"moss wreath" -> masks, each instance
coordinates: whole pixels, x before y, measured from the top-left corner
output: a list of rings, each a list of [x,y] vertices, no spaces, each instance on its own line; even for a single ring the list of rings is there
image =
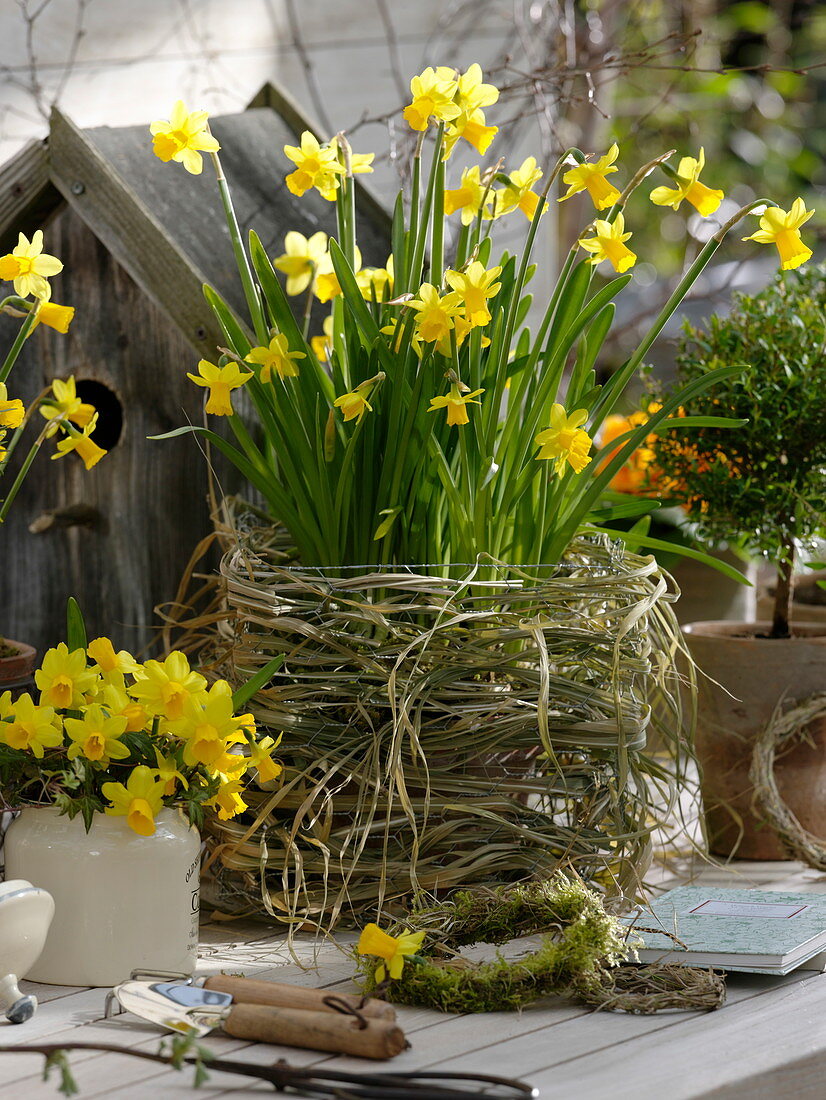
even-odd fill
[[[599,896],[580,882],[559,874],[550,880],[483,891],[462,891],[440,905],[416,911],[405,927],[408,931],[424,930],[436,939],[431,956],[409,956],[400,979],[376,983],[375,973],[382,961],[360,957],[365,995],[381,995],[395,1003],[431,1007],[445,1012],[474,1013],[519,1009],[540,998],[552,995],[573,997],[599,1008],[647,1014],[668,1009],[710,1010],[719,1007],[726,997],[723,979],[713,972],[675,965],[645,966],[622,964],[634,942],[628,940],[629,929],[607,913]],[[543,933],[542,943],[535,951],[515,959],[497,958],[489,962],[471,963],[459,954],[459,948],[478,943],[502,944],[515,937]]]

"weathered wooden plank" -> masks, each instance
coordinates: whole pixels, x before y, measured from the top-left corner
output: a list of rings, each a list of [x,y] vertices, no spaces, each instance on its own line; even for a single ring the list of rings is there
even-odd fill
[[[63,199],[50,180],[47,148],[43,140],[31,140],[0,168],[0,254],[8,252],[16,243],[20,231],[30,237],[34,230],[43,226],[63,204]]]

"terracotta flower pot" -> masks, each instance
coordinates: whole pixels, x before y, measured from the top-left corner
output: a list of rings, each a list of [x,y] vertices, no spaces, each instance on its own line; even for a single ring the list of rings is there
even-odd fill
[[[36,663],[37,653],[33,647],[25,643],[4,638],[5,645],[11,648],[16,648],[17,652],[7,656],[0,657],[0,692],[5,690],[23,685],[31,678]]]
[[[769,622],[747,623],[713,621],[690,624],[684,627],[688,648],[702,673],[699,677],[699,703],[696,750],[702,773],[701,784],[710,851],[718,855],[757,860],[777,860],[790,858],[768,826],[754,815],[749,771],[756,734],[765,728],[780,701],[795,702],[826,688],[826,623],[795,623],[792,639],[773,639],[758,636],[771,630]],[[813,721],[807,729],[811,744],[801,740],[777,759],[776,776],[780,794],[805,829],[826,841],[826,719]]]

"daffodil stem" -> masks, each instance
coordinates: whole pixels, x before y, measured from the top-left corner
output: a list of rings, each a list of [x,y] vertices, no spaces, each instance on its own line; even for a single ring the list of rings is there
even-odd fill
[[[216,152],[211,154],[222,203],[238,270],[256,337],[262,345],[268,345],[269,334],[249,260],[243,241],[227,183],[220,160]]]
[[[5,383],[8,378],[13,367],[27,338],[34,326],[36,319],[36,311],[32,311],[26,318],[21,326],[16,338],[0,369],[0,383]]]
[[[32,446],[14,481],[8,495],[3,502],[0,508],[0,525],[4,522],[12,503],[16,497],[45,438],[45,429]]]
[[[462,224],[458,235],[455,259],[455,267],[458,269],[462,267],[466,260],[469,234],[469,225]]]
[[[419,287],[422,271],[428,225],[431,215],[436,181],[441,161],[444,124],[440,122],[437,133],[433,159],[428,179],[427,188],[417,234],[410,274],[410,285],[415,288]]]
[[[435,186],[433,200],[433,211],[431,237],[430,279],[432,284],[440,288],[444,271],[444,202],[445,168],[442,143],[440,142],[437,149],[438,161],[436,168]]]

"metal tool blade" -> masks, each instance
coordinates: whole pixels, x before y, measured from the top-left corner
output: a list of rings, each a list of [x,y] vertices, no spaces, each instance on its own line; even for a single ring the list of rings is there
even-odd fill
[[[113,992],[123,1009],[167,1029],[201,1038],[220,1025],[226,1016],[232,1003],[231,995],[180,983],[127,981],[115,987]]]

